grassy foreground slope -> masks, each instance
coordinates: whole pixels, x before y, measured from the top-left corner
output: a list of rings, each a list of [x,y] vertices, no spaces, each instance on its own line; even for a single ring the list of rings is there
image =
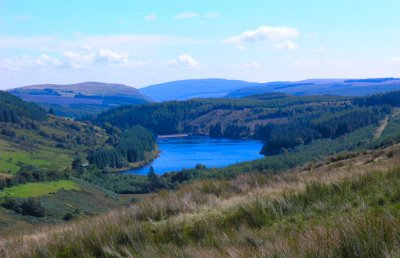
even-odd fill
[[[0,239],[0,254],[5,257],[209,257],[397,257],[400,253],[400,190],[400,145],[395,145],[387,148],[329,160],[310,166],[306,166],[277,175],[250,173],[231,180],[201,181],[182,186],[179,190],[168,192],[164,191],[152,196],[145,197],[142,201],[128,208],[123,209],[92,219],[46,229],[21,237]]]
[[[9,209],[4,208],[0,204],[0,236],[16,234],[23,234],[23,232],[30,232],[35,229],[64,222],[67,220],[74,220],[78,218],[90,217],[94,215],[100,214],[119,207],[129,200],[118,195],[112,192],[84,181],[74,178],[70,180],[64,180],[45,182],[29,183],[7,188],[0,193],[0,203],[6,198],[12,198],[16,200],[24,200],[31,199],[40,202],[41,206],[45,212],[43,217],[26,216]]]

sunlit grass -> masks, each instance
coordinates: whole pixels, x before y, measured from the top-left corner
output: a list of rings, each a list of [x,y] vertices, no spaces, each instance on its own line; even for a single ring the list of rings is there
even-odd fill
[[[34,157],[35,155],[31,153],[22,151],[20,150],[9,150],[13,148],[8,148],[8,150],[2,150],[0,154],[0,172],[7,173],[15,174],[20,168],[21,167],[17,164],[28,164],[36,166],[46,166],[50,165],[50,162],[45,160],[39,159]]]
[[[56,192],[61,189],[68,190],[79,190],[78,186],[75,182],[68,180],[61,180],[57,181],[47,182],[33,183],[29,183],[8,188],[5,188],[4,191],[0,191],[0,197],[17,197],[21,198],[34,197],[45,195]]]

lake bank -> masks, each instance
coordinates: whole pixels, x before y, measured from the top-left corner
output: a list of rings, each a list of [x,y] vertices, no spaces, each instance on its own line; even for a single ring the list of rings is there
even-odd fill
[[[158,139],[175,138],[186,137],[191,136],[188,134],[173,134],[169,135],[158,135],[157,138]]]

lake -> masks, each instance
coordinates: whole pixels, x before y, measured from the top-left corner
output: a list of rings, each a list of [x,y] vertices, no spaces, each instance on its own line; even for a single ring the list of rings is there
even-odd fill
[[[208,167],[222,167],[240,162],[258,159],[264,156],[259,154],[262,147],[262,142],[254,140],[242,140],[220,139],[216,139],[203,136],[185,136],[187,137],[167,138],[160,138],[156,140],[160,151],[160,156],[147,166],[122,172],[126,174],[135,174],[146,175],[149,171],[151,165],[157,174],[162,174],[168,172],[181,170],[184,168],[193,168],[198,164],[202,164]]]

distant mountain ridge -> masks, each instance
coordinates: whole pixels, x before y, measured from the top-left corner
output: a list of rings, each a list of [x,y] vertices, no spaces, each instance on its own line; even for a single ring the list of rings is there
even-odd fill
[[[96,82],[82,82],[84,83],[68,84],[62,85],[52,84],[32,85],[8,90],[8,92],[24,100],[38,103],[48,109],[53,108],[58,115],[78,117],[82,115],[94,114],[113,107],[132,104],[142,104],[150,102],[150,98],[146,97],[135,88],[121,84],[116,84]]]
[[[238,89],[249,87],[260,84],[261,83],[256,83],[237,80],[217,79],[193,79],[191,80],[185,80],[168,82],[149,86],[139,89],[140,92],[144,94],[157,101],[180,100],[184,100],[194,98],[207,98],[224,97],[231,92]]]
[[[400,79],[396,78],[337,79],[311,79],[300,81],[281,81],[264,83],[222,79],[212,78],[214,79],[196,79],[175,81],[152,85],[138,89],[126,85],[96,82],[88,82],[60,85],[52,84],[33,85],[7,90],[11,93],[25,100],[38,103],[47,110],[51,109],[58,115],[78,118],[95,115],[105,110],[115,107],[134,104],[143,104],[155,101],[185,100],[199,98],[239,98],[270,93],[283,93],[297,96],[320,95],[363,96],[400,90]]]
[[[237,80],[213,79],[205,79],[183,80],[148,86],[138,90],[156,101],[181,100],[185,100],[195,98],[220,98],[224,97],[233,98],[239,98],[248,96],[274,92],[280,92],[298,96],[309,95],[331,95],[354,96],[362,96],[391,91],[400,90],[400,79],[396,78],[369,78],[365,79],[311,79],[300,81],[283,81],[263,83],[241,81]]]
[[[311,95],[330,95],[353,96],[363,96],[392,91],[400,90],[400,79],[396,78],[371,78],[369,79],[312,79],[295,82],[274,82],[238,89],[229,93],[225,97],[235,98],[274,92],[281,92],[298,96]]]

